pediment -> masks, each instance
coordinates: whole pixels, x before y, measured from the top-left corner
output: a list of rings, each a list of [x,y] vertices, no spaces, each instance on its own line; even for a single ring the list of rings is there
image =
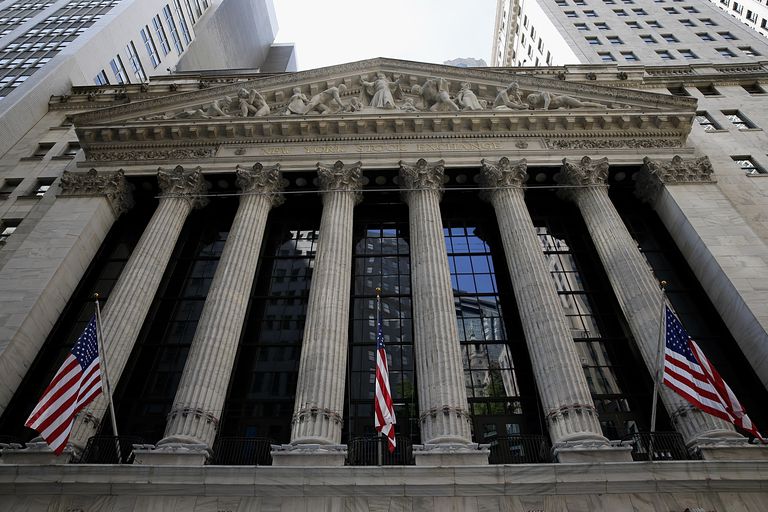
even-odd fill
[[[74,123],[87,155],[93,149],[106,145],[186,140],[190,141],[256,143],[267,140],[340,140],[358,137],[423,136],[430,134],[470,134],[474,137],[523,134],[527,136],[592,136],[598,132],[621,132],[628,136],[685,138],[690,130],[696,106],[696,100],[622,88],[537,77],[501,69],[463,68],[380,58],[312,70],[224,84],[190,92],[177,93],[76,115]]]

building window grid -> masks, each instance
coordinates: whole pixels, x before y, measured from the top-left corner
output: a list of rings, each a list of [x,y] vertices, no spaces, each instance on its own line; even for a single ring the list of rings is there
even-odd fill
[[[180,38],[178,32],[178,30],[169,5],[167,3],[163,8],[163,12],[165,19],[167,25],[171,34],[171,38],[174,44],[176,51],[180,56],[183,52],[183,46]]]
[[[160,47],[163,52],[164,56],[169,54],[171,50],[162,22],[159,15],[155,15],[152,20],[153,27],[160,43]]]
[[[20,223],[20,219],[2,219],[0,222],[0,246],[6,244],[8,240],[15,231]]]
[[[766,174],[766,171],[759,166],[752,158],[751,156],[746,156],[743,155],[739,156],[731,156],[731,158],[740,168],[746,175],[750,175]]]
[[[756,128],[756,125],[749,120],[742,112],[738,111],[722,111],[722,113],[737,129],[742,131]]]
[[[157,68],[161,62],[152,35],[148,26],[145,26],[140,32],[141,37],[153,68]]]
[[[110,67],[115,77],[118,84],[130,83],[130,80],[128,76],[122,61],[121,57],[118,55],[110,61]]]
[[[192,42],[192,37],[187,22],[180,0],[174,0],[175,7],[177,16],[179,20],[179,25],[181,29],[182,35],[186,44],[188,45]]]
[[[129,61],[135,76],[139,82],[147,82],[147,77],[142,64],[136,51],[133,41],[129,41],[128,45],[126,47],[129,57]]]
[[[697,124],[701,126],[706,132],[714,132],[720,130],[721,128],[707,112],[704,111],[700,112],[696,112],[695,120]]]

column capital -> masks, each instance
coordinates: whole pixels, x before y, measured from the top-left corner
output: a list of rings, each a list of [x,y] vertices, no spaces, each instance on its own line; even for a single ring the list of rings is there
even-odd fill
[[[255,163],[251,169],[243,168],[239,166],[236,169],[236,182],[241,191],[247,194],[259,194],[267,196],[271,203],[272,207],[281,205],[285,199],[281,193],[285,185],[285,181],[282,176],[279,164],[266,168],[260,163]]]
[[[410,192],[418,190],[436,191],[442,195],[444,180],[444,160],[439,160],[431,164],[424,159],[419,159],[414,166],[408,165],[402,161],[399,162],[400,167],[399,178],[401,187],[406,198]]]
[[[607,179],[609,167],[608,158],[606,157],[597,160],[593,160],[588,156],[584,156],[578,163],[569,161],[567,158],[563,158],[561,170],[555,177],[558,183],[566,185],[585,186],[604,186]]]
[[[635,195],[643,201],[649,203],[654,203],[663,185],[668,185],[700,183],[716,183],[713,168],[707,156],[689,159],[684,159],[677,154],[669,162],[658,160],[653,160],[646,156],[643,160],[644,164],[637,178],[635,187]]]
[[[502,157],[497,164],[491,162],[485,159],[481,160],[482,170],[481,168],[480,181],[481,187],[488,189],[481,191],[480,196],[486,200],[491,200],[493,196],[499,189],[512,188],[521,189],[524,185],[528,178],[527,167],[527,162],[525,158],[515,161],[511,161],[506,157]]]
[[[340,159],[331,166],[324,165],[319,162],[316,164],[320,187],[323,192],[333,192],[337,191],[353,193],[356,204],[362,201],[362,163],[359,161],[349,165],[345,165]]]
[[[132,206],[133,202],[123,170],[110,173],[98,173],[94,168],[85,173],[73,173],[65,170],[60,180],[61,188],[60,196],[71,197],[105,196],[117,217]]]
[[[209,201],[203,196],[206,192],[207,186],[200,167],[187,171],[180,165],[171,170],[167,170],[162,168],[158,168],[158,182],[163,196],[168,197],[180,197],[188,201],[193,208],[203,208]]]

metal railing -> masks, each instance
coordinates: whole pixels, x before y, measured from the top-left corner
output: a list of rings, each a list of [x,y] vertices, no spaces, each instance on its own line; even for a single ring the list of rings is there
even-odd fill
[[[688,460],[693,458],[689,453],[685,445],[682,435],[676,432],[656,432],[652,434],[648,432],[638,432],[624,437],[622,441],[632,441],[633,445],[632,456],[635,461],[650,461],[649,450],[653,450],[652,460],[657,461]]]
[[[134,436],[117,436],[98,435],[90,438],[87,443],[86,447],[81,456],[76,462],[83,464],[132,464],[134,459],[133,448],[133,444],[145,444],[144,439]]]
[[[347,465],[354,466],[406,465],[414,465],[412,442],[407,436],[395,436],[396,448],[393,453],[389,451],[388,440],[383,436],[369,436],[354,438],[349,441],[348,448]]]
[[[220,437],[214,442],[212,458],[207,463],[211,465],[272,465],[271,446],[274,442],[272,439],[255,437]]]
[[[489,460],[490,464],[523,464],[546,463],[552,462],[551,453],[551,448],[546,438],[541,435],[515,435],[513,436],[498,437],[490,442],[490,453]]]

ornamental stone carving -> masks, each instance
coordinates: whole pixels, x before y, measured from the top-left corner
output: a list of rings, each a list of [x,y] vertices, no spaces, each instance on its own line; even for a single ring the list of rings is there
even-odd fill
[[[431,112],[440,111],[459,111],[460,109],[450,97],[449,88],[449,82],[443,78],[437,77],[429,78],[423,85],[413,85],[411,91],[422,98],[423,104],[423,108]]]
[[[375,108],[386,109],[396,109],[395,98],[400,96],[402,92],[400,88],[400,79],[393,81],[389,81],[384,73],[378,72],[375,79],[371,82],[367,81],[362,77],[358,78],[363,88],[361,95],[363,102],[363,106],[368,105]]]
[[[353,192],[356,204],[362,201],[362,163],[359,161],[346,167],[341,161],[337,161],[331,166],[327,166],[320,163],[316,163],[320,187],[325,192],[336,191]]]
[[[182,166],[178,166],[171,170],[158,169],[158,182],[164,197],[179,197],[189,201],[193,208],[201,208],[207,204],[208,200],[203,196],[206,192],[207,186],[200,167],[187,171]]]
[[[269,197],[272,207],[281,205],[285,200],[281,193],[285,185],[285,181],[282,177],[279,164],[266,168],[261,163],[257,163],[250,169],[236,167],[236,182],[238,187],[246,194],[261,194]]]
[[[635,184],[635,195],[643,201],[652,204],[656,201],[663,186],[691,183],[716,183],[712,166],[707,156],[691,159],[684,159],[677,155],[668,163],[644,157],[644,167],[638,175]]]
[[[148,150],[127,150],[123,151],[107,150],[86,150],[86,155],[89,160],[96,161],[133,161],[156,160],[188,160],[214,157],[216,152],[216,148],[160,148]]]
[[[116,172],[99,174],[94,168],[85,173],[72,173],[65,170],[60,180],[61,188],[61,196],[77,197],[94,196],[105,196],[117,217],[134,204],[122,169]]]
[[[444,181],[444,160],[440,160],[431,165],[424,159],[419,159],[414,166],[408,165],[401,161],[399,162],[400,168],[399,176],[401,187],[405,189],[404,192],[407,195],[409,191],[422,190],[434,190],[442,193],[442,189]]]
[[[661,148],[682,147],[684,142],[680,139],[672,139],[668,138],[658,139],[644,139],[631,138],[627,139],[544,139],[545,145],[551,149],[612,149],[635,148]]]
[[[495,164],[485,159],[481,160],[482,167],[480,177],[480,186],[487,190],[481,191],[480,196],[486,200],[490,200],[497,191],[502,188],[522,188],[528,179],[527,166],[527,162],[525,158],[517,161],[511,161],[506,157],[502,157],[497,164]]]
[[[579,186],[604,186],[608,175],[609,168],[608,157],[593,161],[589,156],[585,156],[577,163],[570,162],[567,158],[562,159],[563,164],[560,171],[555,177],[557,182],[564,185]]]

